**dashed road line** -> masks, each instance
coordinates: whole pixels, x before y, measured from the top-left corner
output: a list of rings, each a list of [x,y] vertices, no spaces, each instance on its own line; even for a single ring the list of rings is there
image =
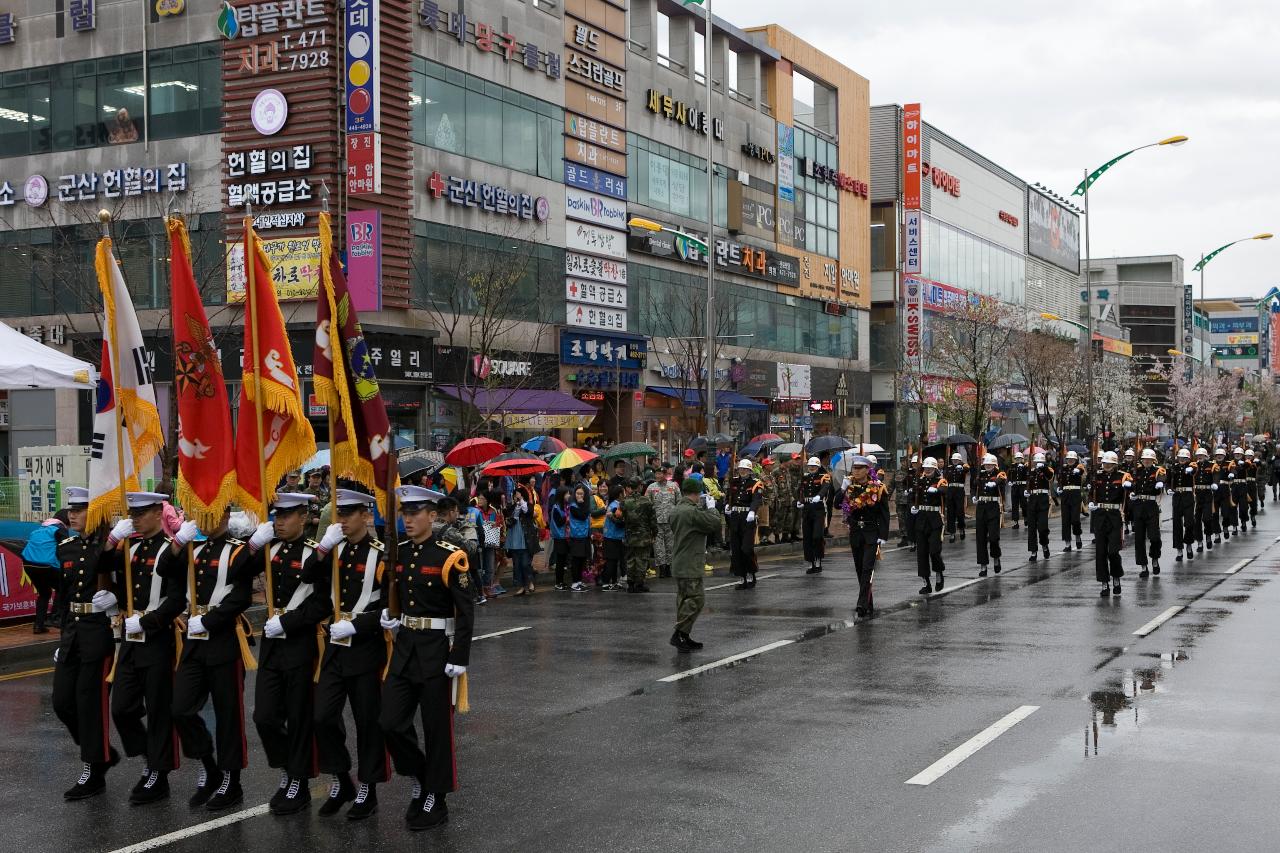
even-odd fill
[[[1186,608],[1186,605],[1177,605],[1167,609],[1144,625],[1133,632],[1133,636],[1146,637],[1152,633],[1162,625]]]
[[[776,641],[748,651],[737,654],[703,665],[658,679],[661,682],[672,683],[680,680],[698,675],[711,670],[723,667],[761,655],[778,648],[793,644],[797,641],[790,639]]]
[[[1227,575],[1232,575],[1240,571],[1247,565],[1252,562],[1255,558],[1247,558],[1240,561],[1224,572]]]
[[[141,853],[159,848],[230,825],[268,813],[269,805],[265,803],[260,805],[156,837],[112,851],[110,853]]]
[[[941,758],[919,773],[906,781],[907,785],[927,786],[931,784],[1004,733],[1039,709],[1039,706],[1024,705],[1016,709]]]

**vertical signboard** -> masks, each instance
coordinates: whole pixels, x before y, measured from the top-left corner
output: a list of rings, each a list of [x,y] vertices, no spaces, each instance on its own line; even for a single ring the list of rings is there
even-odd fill
[[[345,30],[346,50],[345,54],[346,130],[348,134],[380,131],[380,86],[378,0],[347,0],[345,12]]]
[[[922,215],[919,209],[905,211],[904,218],[903,253],[903,273],[921,275],[922,226]]]
[[[921,122],[921,107],[918,102],[904,105],[902,118],[903,150],[903,202],[905,210],[918,210],[921,206],[922,129]]]
[[[777,127],[777,161],[778,195],[780,200],[788,202],[795,202],[794,185],[794,128],[779,121]]]
[[[381,309],[381,252],[382,236],[380,211],[374,210],[349,211],[346,218],[347,234],[347,249],[348,283],[353,305],[357,311],[375,311]]]
[[[921,291],[922,287],[921,282],[913,278],[907,278],[904,283],[904,320],[905,342],[904,346],[906,358],[914,365],[922,356],[922,347],[921,340],[923,315],[921,301],[922,295]]]
[[[1273,374],[1273,378],[1280,375],[1280,301],[1273,299],[1268,305],[1269,331],[1269,367]]]

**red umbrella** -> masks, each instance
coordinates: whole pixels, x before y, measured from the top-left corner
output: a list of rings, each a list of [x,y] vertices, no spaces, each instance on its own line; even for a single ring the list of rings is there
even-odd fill
[[[451,449],[444,459],[448,464],[466,467],[470,467],[484,463],[503,453],[505,447],[501,442],[488,438],[481,437],[464,440]]]
[[[751,438],[748,444],[750,444],[772,440],[786,441],[783,437],[775,433],[767,432]]]
[[[481,469],[480,474],[484,476],[523,476],[547,471],[551,468],[548,463],[542,460],[534,458],[535,459],[514,459],[496,460],[491,462]]]

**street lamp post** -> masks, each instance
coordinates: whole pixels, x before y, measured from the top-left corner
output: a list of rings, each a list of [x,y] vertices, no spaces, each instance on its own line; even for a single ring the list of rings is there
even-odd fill
[[[1214,250],[1206,255],[1202,253],[1200,261],[1193,267],[1193,271],[1198,271],[1200,275],[1200,298],[1202,309],[1205,304],[1205,280],[1204,267],[1213,259],[1227,249],[1239,243],[1255,240],[1269,240],[1273,238],[1273,233],[1265,232],[1249,237],[1241,238],[1226,244]],[[1203,360],[1196,359],[1200,362],[1200,373],[1203,374],[1204,366]]]
[[[1084,274],[1086,289],[1087,319],[1086,340],[1086,374],[1087,396],[1086,410],[1089,433],[1094,431],[1093,359],[1092,346],[1094,323],[1094,316],[1092,308],[1093,290],[1091,275],[1091,250],[1090,243],[1091,217],[1089,203],[1089,187],[1103,174],[1119,161],[1140,150],[1158,146],[1177,146],[1189,141],[1186,135],[1175,135],[1162,140],[1129,150],[1109,160],[1091,173],[1086,168],[1082,182],[1078,185],[1073,194],[1083,196],[1085,223],[1085,249],[1086,253]]]

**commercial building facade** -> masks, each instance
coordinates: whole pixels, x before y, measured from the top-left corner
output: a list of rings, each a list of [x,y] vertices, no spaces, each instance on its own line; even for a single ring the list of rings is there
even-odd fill
[[[867,254],[869,151],[867,81],[775,26],[749,32],[717,19],[712,40],[712,104],[706,105],[701,12],[667,0],[463,0],[459,3],[232,2],[230,16],[211,4],[147,3],[100,4],[91,30],[75,25],[64,11],[18,18],[14,39],[1,47],[0,83],[0,316],[33,337],[96,361],[98,294],[91,261],[99,207],[113,212],[112,234],[155,359],[162,413],[169,409],[166,211],[185,214],[192,234],[194,262],[229,382],[239,382],[240,284],[236,251],[247,201],[268,247],[300,369],[307,376],[318,274],[316,221],[329,204],[396,430],[419,446],[440,446],[483,420],[509,435],[562,429],[562,438],[649,439],[674,450],[698,403],[706,356],[687,342],[700,335],[706,264],[687,244],[627,227],[636,216],[706,239],[706,140],[714,144],[717,383],[721,428],[746,435],[766,430],[862,432],[866,420],[870,270]],[[87,394],[16,391],[0,434],[0,459],[20,444],[84,444],[91,408]],[[311,410],[323,441],[323,411]]]

